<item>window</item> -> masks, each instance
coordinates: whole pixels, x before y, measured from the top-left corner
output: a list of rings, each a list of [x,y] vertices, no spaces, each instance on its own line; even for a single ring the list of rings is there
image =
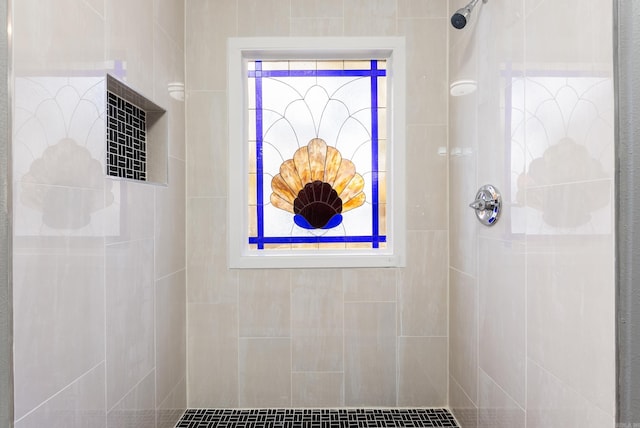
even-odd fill
[[[229,237],[230,263],[232,267],[295,267],[398,266],[403,264],[404,228],[404,56],[402,39],[231,39],[229,46],[229,66],[230,88],[229,107],[230,164],[243,166],[231,169],[229,195]]]

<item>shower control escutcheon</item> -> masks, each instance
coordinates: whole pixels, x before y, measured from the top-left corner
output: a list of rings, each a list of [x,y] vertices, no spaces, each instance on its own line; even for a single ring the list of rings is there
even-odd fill
[[[479,189],[473,202],[468,206],[474,209],[477,218],[484,226],[493,226],[499,218],[501,210],[502,200],[500,193],[494,185],[484,185]]]

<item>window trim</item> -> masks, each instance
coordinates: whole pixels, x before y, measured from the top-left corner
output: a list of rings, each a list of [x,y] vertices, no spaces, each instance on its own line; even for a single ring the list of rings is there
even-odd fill
[[[403,37],[370,37],[277,38],[229,38],[227,47],[228,85],[228,154],[229,158],[228,191],[228,231],[227,235],[228,261],[230,268],[332,268],[355,267],[402,267],[406,264],[405,247],[406,235],[405,204],[405,95],[406,65],[405,42]],[[388,122],[388,162],[391,166],[387,181],[387,203],[390,208],[387,213],[387,247],[383,249],[313,250],[276,251],[250,250],[248,246],[248,175],[246,158],[248,154],[247,107],[247,60],[295,59],[299,60],[348,59],[367,59],[378,58],[387,60],[389,117]]]

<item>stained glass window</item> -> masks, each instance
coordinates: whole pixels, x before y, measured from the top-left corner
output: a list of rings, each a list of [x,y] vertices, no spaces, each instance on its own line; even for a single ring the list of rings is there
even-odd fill
[[[386,123],[387,101],[386,60],[369,60],[299,61],[249,61],[247,68],[247,91],[249,152],[248,181],[248,243],[252,250],[267,250],[385,248],[387,239],[386,230],[387,144]]]
[[[228,259],[230,268],[377,267],[396,267],[405,265],[405,77],[406,73],[405,42],[403,37],[239,38],[228,39],[229,174],[228,213]]]

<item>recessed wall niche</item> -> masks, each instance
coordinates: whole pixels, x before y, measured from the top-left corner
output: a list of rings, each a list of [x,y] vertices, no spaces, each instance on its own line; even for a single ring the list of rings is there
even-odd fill
[[[107,152],[106,166],[108,176],[160,184],[167,184],[168,180],[168,139],[166,110],[112,76],[107,73],[107,94],[106,98],[107,122],[106,130]]]

